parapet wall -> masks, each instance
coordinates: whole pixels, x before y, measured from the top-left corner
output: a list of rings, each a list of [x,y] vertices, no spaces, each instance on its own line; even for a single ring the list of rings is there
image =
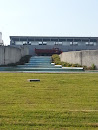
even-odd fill
[[[86,65],[87,67],[92,66],[93,63],[96,67],[97,70],[98,68],[98,50],[84,50],[82,51],[78,51],[64,52],[61,54],[60,55],[61,62],[62,61],[70,63],[77,64],[77,63],[81,65]]]
[[[15,48],[17,47],[7,46],[0,46],[0,65],[6,65],[11,63],[15,63],[19,61],[21,58],[22,57],[29,54],[29,51],[27,47]]]

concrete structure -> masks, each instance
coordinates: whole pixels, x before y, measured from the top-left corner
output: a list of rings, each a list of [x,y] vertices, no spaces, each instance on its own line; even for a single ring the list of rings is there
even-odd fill
[[[19,61],[21,57],[22,57],[29,54],[29,52],[28,48],[24,46],[20,48],[13,47],[9,46],[0,46],[0,65],[6,65],[11,63],[15,63]]]
[[[4,46],[0,46],[0,65],[3,65],[4,63]]]
[[[2,33],[0,31],[0,44],[2,41]]]
[[[98,68],[98,50],[84,50],[82,51],[78,51],[64,52],[61,54],[60,53],[60,57],[61,61],[62,61],[70,63],[77,64],[77,63],[81,65],[85,65],[89,67],[90,65],[91,67],[93,63],[96,67],[97,70]]]
[[[38,49],[47,49],[58,48],[60,49],[64,52],[73,51],[88,50],[94,50],[98,49],[98,37],[48,37],[42,36],[44,37],[38,36],[10,36],[10,45],[13,46],[17,46],[15,47],[22,46],[28,46],[29,50],[29,54],[31,55],[35,55],[35,48]]]
[[[0,31],[0,45],[3,45],[2,34]]]

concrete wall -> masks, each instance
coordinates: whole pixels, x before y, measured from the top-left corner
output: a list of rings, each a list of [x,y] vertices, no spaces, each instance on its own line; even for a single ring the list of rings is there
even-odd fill
[[[21,50],[17,48],[7,46],[6,48],[5,46],[5,56],[4,63],[7,64],[11,63],[15,63],[19,61],[21,57]]]
[[[22,57],[26,55],[29,55],[29,48],[26,46],[20,46],[21,52]]]
[[[97,70],[98,68],[98,50],[84,50],[82,51],[78,51],[64,52],[61,54],[60,53],[60,57],[61,61],[62,61],[75,64],[77,63],[81,65],[85,65],[89,67],[90,65],[91,67],[93,63],[96,67]]]
[[[21,45],[23,46],[18,45],[20,46],[16,45],[18,46],[14,45],[12,45],[9,47],[14,47],[20,49],[21,51],[21,53],[22,57],[26,55],[30,55],[29,50],[29,46],[25,45],[26,46]]]
[[[18,62],[21,58],[22,57],[29,54],[29,51],[27,47],[19,48],[14,47],[10,46],[0,46],[0,65],[8,65],[6,64],[14,63]]]
[[[81,64],[81,51],[74,51],[70,52],[62,52],[64,53],[60,54],[60,57],[61,61],[65,61],[66,62],[75,64],[76,63]]]
[[[98,50],[94,50],[90,51],[89,50],[87,51],[82,51],[82,64],[87,66],[91,66],[93,63],[96,67],[97,70],[98,68]]]
[[[0,46],[0,65],[3,65],[4,63],[4,46]]]

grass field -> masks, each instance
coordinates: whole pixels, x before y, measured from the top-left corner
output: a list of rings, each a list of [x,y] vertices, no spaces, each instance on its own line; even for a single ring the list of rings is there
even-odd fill
[[[45,130],[49,129],[53,130],[57,129],[58,130],[81,130],[79,129],[88,130],[98,129],[98,75],[96,72],[95,74],[91,73],[87,74],[83,73],[77,74],[43,74],[23,73],[0,73],[0,130],[4,129],[7,130],[31,130],[29,129]],[[40,82],[28,82],[27,79],[31,79],[32,78],[36,79],[40,79]]]

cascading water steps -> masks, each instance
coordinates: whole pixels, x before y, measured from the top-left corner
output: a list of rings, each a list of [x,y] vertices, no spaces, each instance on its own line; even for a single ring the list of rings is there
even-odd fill
[[[51,56],[32,56],[29,61],[29,63],[25,63],[24,65],[17,65],[17,67],[4,67],[6,68],[2,67],[0,71],[12,71],[27,72],[59,72],[74,71],[82,71],[80,70],[84,71],[81,69],[74,69],[76,70],[72,69],[70,68],[72,67],[65,69],[67,68],[63,68],[61,65],[55,66],[55,64],[51,64],[52,61]]]
[[[31,56],[29,63],[25,63],[25,65],[18,65],[18,68],[19,66],[22,70],[22,68],[26,68],[34,70],[38,70],[36,71],[41,70],[45,70],[43,71],[47,70],[46,71],[51,69],[51,70],[59,68],[62,68],[59,66],[55,67],[55,65],[51,64],[52,61],[50,56],[33,56],[32,58]]]

